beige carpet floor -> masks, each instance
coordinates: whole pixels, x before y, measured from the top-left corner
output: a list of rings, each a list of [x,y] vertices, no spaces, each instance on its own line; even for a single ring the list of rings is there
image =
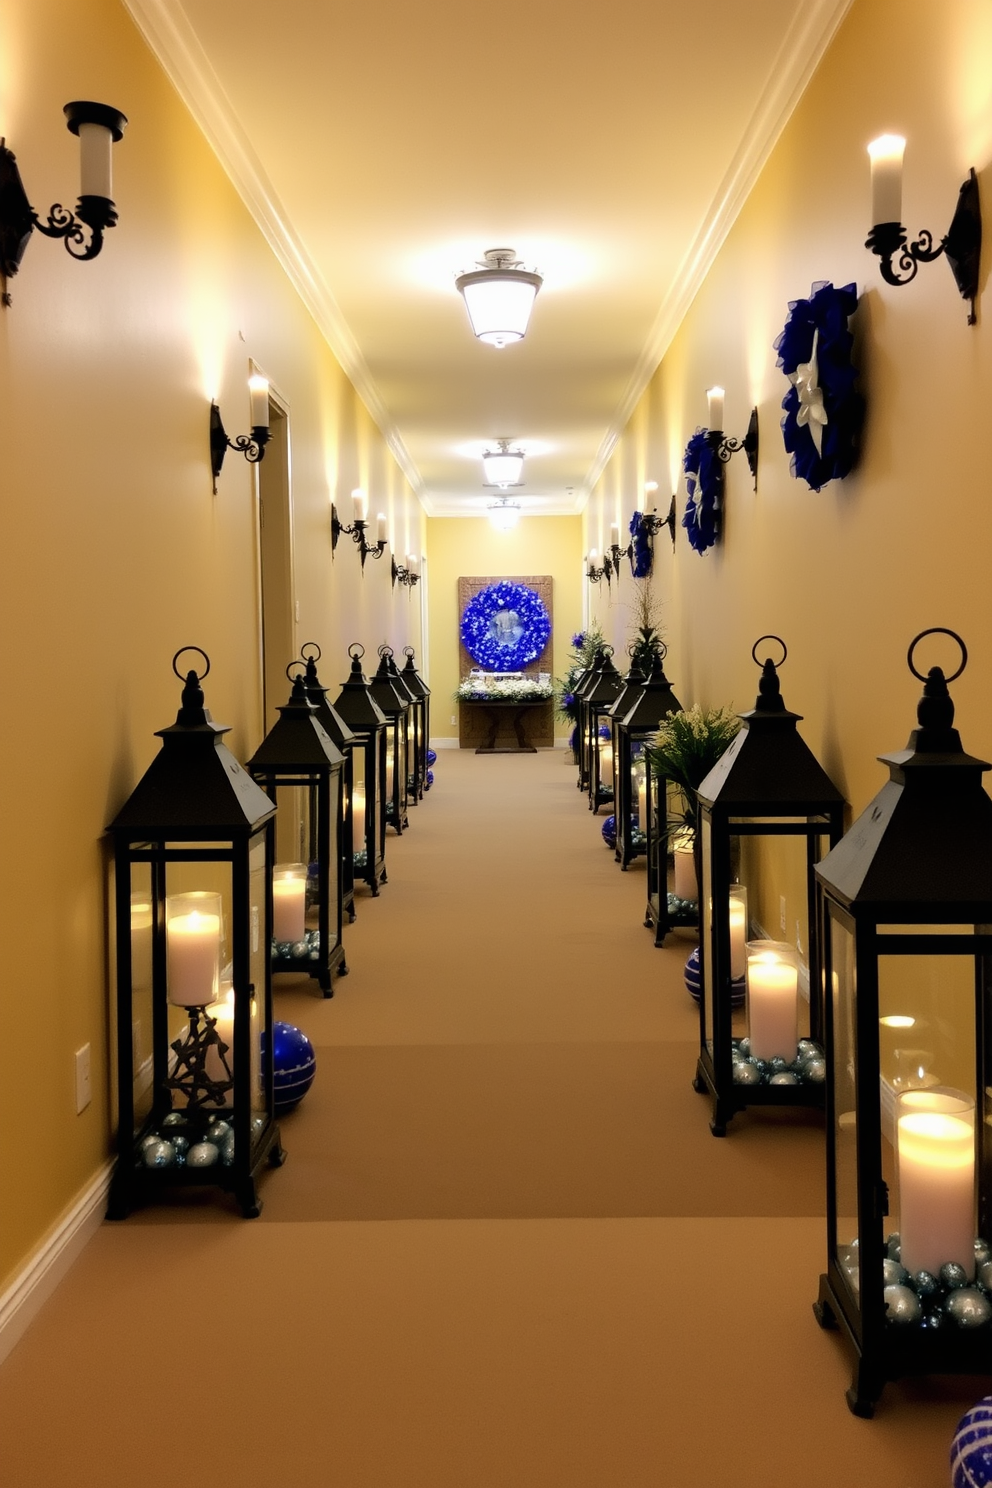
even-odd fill
[[[442,752],[434,789],[387,851],[389,882],[376,902],[364,895],[345,942],[352,971],[325,1002],[304,981],[277,980],[277,1015],[302,1025],[317,1049],[318,1078],[305,1103],[282,1124],[288,1163],[264,1179],[264,1214],[252,1223],[205,1194],[148,1209],[101,1231],[0,1370],[0,1482],[4,1488],[227,1488],[792,1488],[948,1488],[947,1449],[957,1419],[991,1382],[958,1378],[889,1386],[873,1422],[853,1419],[843,1398],[851,1367],[839,1338],[818,1330],[810,1310],[824,1256],[822,1128],[814,1115],[753,1112],[736,1118],[726,1141],[709,1136],[707,1102],[691,1090],[698,1022],[680,974],[692,940],[683,933],[657,951],[643,922],[644,872],[619,873],[560,753],[487,757]]]

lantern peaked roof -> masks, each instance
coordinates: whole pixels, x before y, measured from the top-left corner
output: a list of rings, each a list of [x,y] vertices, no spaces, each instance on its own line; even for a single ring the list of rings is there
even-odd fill
[[[247,764],[249,770],[299,770],[328,769],[341,765],[344,757],[319,720],[317,709],[307,696],[305,677],[301,674],[294,678],[289,702],[278,710],[280,716]]]
[[[310,646],[317,650],[316,657],[312,654],[305,658],[305,684],[307,696],[316,709],[318,720],[329,736],[339,749],[349,748],[357,741],[354,732],[328,700],[328,689],[321,684],[316,667],[316,661],[321,653],[315,643],[308,643],[303,647],[305,652]]]
[[[609,710],[610,715],[618,720],[623,718],[644,686],[647,679],[638,663],[635,650],[632,646],[628,651],[631,663],[627,673],[622,678],[622,684]]]
[[[407,659],[401,674],[408,688],[419,698],[430,697],[431,691],[418,672],[415,663],[415,652],[412,647],[408,646],[403,649]]]
[[[664,672],[664,655],[660,650],[655,656],[651,671],[632,707],[622,718],[622,725],[628,729],[656,728],[668,714],[682,711],[682,706],[674,693],[670,682]]]
[[[943,906],[959,908],[961,924],[992,923],[992,803],[980,780],[991,764],[966,753],[954,724],[954,708],[943,671],[936,666],[929,671],[917,710],[918,728],[912,731],[907,748],[878,758],[889,767],[890,778],[845,835],[816,868],[816,876],[852,913],[907,922],[916,910],[923,924],[929,912]]]
[[[398,707],[406,710],[415,699],[403,680],[396,665],[392,649],[384,645],[380,650],[380,664],[370,683],[371,690],[385,713],[395,713]],[[391,693],[396,700],[396,704],[392,703]],[[383,683],[389,687],[389,693]]]
[[[275,805],[221,741],[228,728],[214,723],[204,705],[204,695],[195,669],[187,672],[181,704],[175,724],[156,732],[163,745],[108,829],[125,837],[210,839],[238,837],[255,833],[275,812]]]
[[[844,799],[795,727],[802,716],[786,709],[775,664],[768,658],[764,663],[754,710],[739,715],[744,725],[697,789],[700,805],[732,814],[753,815],[808,815],[815,811],[836,808]]]
[[[612,660],[612,648],[604,648],[602,665],[598,667],[590,685],[585,688],[582,695],[585,702],[595,705],[612,702],[622,684],[622,679]]]
[[[341,691],[334,705],[336,710],[352,730],[365,733],[386,724],[386,718],[376,701],[362,670],[361,661],[365,649],[357,643],[348,649],[352,659],[350,675],[342,685]]]

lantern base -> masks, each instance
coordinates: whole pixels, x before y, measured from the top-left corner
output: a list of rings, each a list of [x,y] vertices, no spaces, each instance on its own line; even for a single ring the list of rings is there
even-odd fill
[[[198,1116],[181,1110],[167,1113],[164,1119],[150,1118],[134,1140],[124,1139],[125,1150],[117,1161],[110,1186],[106,1216],[108,1221],[123,1221],[134,1210],[168,1189],[183,1187],[214,1187],[233,1194],[245,1218],[256,1218],[263,1207],[255,1183],[263,1166],[278,1167],[286,1160],[277,1122],[262,1114],[254,1118],[250,1158],[240,1156],[235,1142],[230,1162],[225,1162],[219,1147],[208,1140],[211,1128]],[[190,1128],[183,1163],[178,1162],[174,1153],[153,1153],[151,1163],[145,1159],[145,1143],[154,1142],[159,1148],[174,1146],[167,1138],[167,1132],[183,1132]],[[233,1128],[234,1112],[224,1108],[212,1113]],[[191,1157],[197,1147],[214,1149]],[[176,1125],[169,1125],[168,1116],[178,1117]]]
[[[270,953],[272,974],[306,975],[316,980],[326,998],[333,997],[333,979],[335,972],[341,977],[348,973],[343,946],[340,942],[334,945],[326,957],[321,956],[319,931],[305,931],[303,941],[293,943],[272,941]]]
[[[769,1106],[774,1107],[797,1106],[823,1110],[825,1103],[825,1082],[804,1080],[796,1083],[775,1083],[770,1080],[752,1084],[739,1084],[733,1080],[733,1065],[724,1078],[719,1077],[712,1052],[705,1046],[698,1059],[694,1088],[700,1094],[709,1094],[713,1102],[713,1113],[710,1125],[711,1133],[716,1137],[725,1137],[728,1125],[736,1113],[752,1106]]]

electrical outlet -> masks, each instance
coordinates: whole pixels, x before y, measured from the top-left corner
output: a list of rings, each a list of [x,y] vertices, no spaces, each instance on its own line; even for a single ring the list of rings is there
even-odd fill
[[[786,900],[785,896],[780,896],[780,929],[784,934],[787,930],[787,913]]]
[[[81,1113],[90,1104],[92,1096],[91,1085],[90,1058],[90,1046],[88,1042],[75,1052],[76,1106],[77,1114]]]
[[[451,725],[457,725],[457,715],[451,715],[450,719]]]

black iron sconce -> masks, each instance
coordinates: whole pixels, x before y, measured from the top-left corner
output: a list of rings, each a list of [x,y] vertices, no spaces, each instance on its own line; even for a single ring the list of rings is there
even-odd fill
[[[377,541],[370,544],[366,538],[369,525],[367,517],[367,494],[359,488],[351,492],[354,506],[352,525],[342,524],[337,513],[336,506],[332,503],[331,527],[332,537],[332,556],[335,551],[341,534],[349,535],[358,548],[363,571],[368,557],[380,559],[386,549],[386,518],[382,513],[377,516]]]
[[[708,412],[708,437],[722,463],[727,464],[735,453],[744,452],[756,491],[757,487],[758,453],[759,449],[758,412],[756,406],[752,409],[747,429],[743,440],[730,437],[723,432],[723,408],[724,392],[722,388],[714,387],[707,390]]]
[[[590,582],[598,584],[605,578],[608,587],[612,584],[613,562],[609,554],[603,554],[602,566],[597,564],[598,550],[592,549],[586,557],[586,577]]]
[[[394,589],[397,582],[411,588],[418,583],[420,576],[418,570],[418,560],[414,554],[408,554],[406,567],[397,563],[395,557],[391,557],[391,571],[392,585]]]
[[[250,463],[259,463],[262,459],[270,436],[268,398],[269,388],[267,380],[254,374],[249,380],[252,426],[250,435],[240,435],[232,439],[228,437],[222,421],[219,407],[215,401],[211,403],[210,420],[210,441],[213,490],[217,494],[217,481],[221,473],[227,449],[231,448],[243,454]]]
[[[0,138],[0,272],[3,305],[11,304],[5,281],[17,272],[31,235],[35,229],[50,238],[61,238],[69,255],[83,261],[92,260],[102,249],[104,232],[117,224],[117,212],[111,196],[111,154],[113,144],[121,140],[128,118],[113,107],[89,101],[73,101],[63,107],[68,129],[80,139],[81,163],[81,190],[74,214],[59,203],[52,206],[44,223],[28,201],[14,155]]]
[[[664,518],[657,515],[657,508],[653,508],[650,513],[641,513],[641,530],[653,547],[654,537],[664,528],[668,528],[673,548],[675,547],[676,521],[676,499],[673,493],[668,513]],[[619,577],[621,556],[632,561],[633,549],[633,542],[623,548],[618,544],[610,544],[614,568]]]
[[[978,295],[982,233],[981,212],[977,177],[973,167],[960,189],[957,205],[948,231],[934,247],[932,232],[924,229],[911,243],[902,222],[901,179],[905,141],[901,136],[885,135],[875,140],[868,147],[871,164],[873,225],[864,245],[879,257],[881,275],[888,284],[900,287],[915,278],[920,263],[929,263],[945,254],[961,296],[970,303],[969,326],[977,323],[975,303]]]

